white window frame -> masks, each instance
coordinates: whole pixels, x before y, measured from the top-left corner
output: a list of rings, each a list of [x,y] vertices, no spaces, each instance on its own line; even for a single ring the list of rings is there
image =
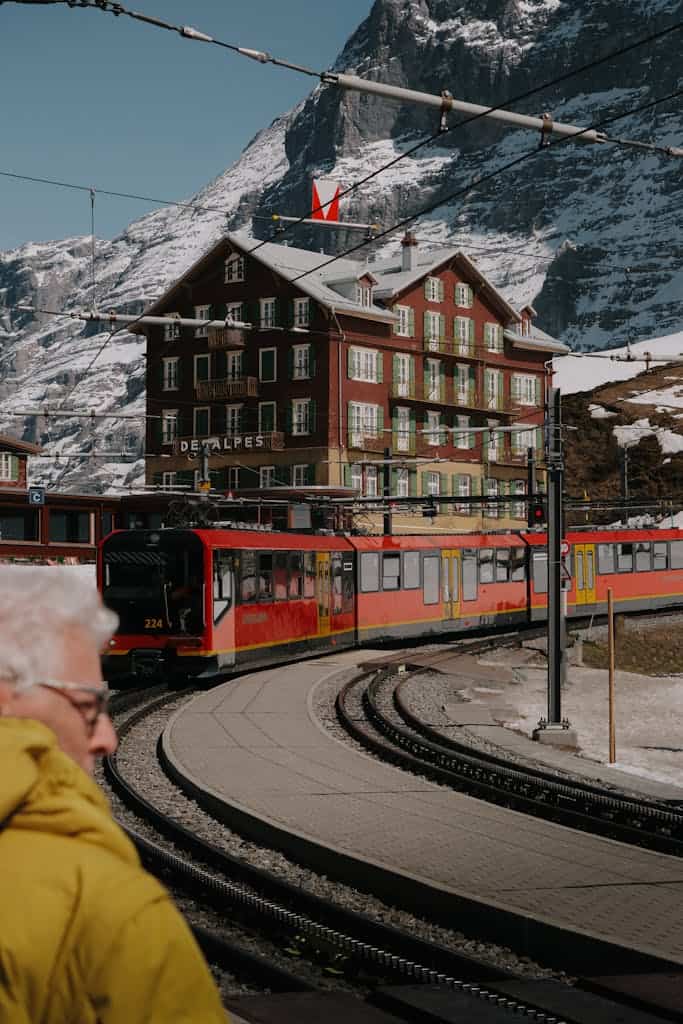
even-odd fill
[[[495,462],[499,461],[502,453],[501,443],[500,424],[498,421],[494,421],[488,420],[487,425],[489,431],[488,444],[488,462]]]
[[[241,431],[243,411],[243,404],[228,404],[226,407],[226,436],[232,437],[240,435]],[[234,428],[236,424],[237,429]]]
[[[274,401],[264,401],[258,403],[258,429],[260,434],[265,432],[262,424],[263,416],[263,411],[265,407],[273,407],[273,427],[271,428],[274,433],[277,429],[277,403]]]
[[[503,376],[502,371],[489,368],[486,368],[484,375],[484,395],[485,407],[488,409],[496,409],[500,408],[499,401],[499,393],[498,382]]]
[[[441,302],[440,293],[441,295],[441,280],[437,277],[430,276],[426,278],[425,287],[425,296],[428,302]]]
[[[426,400],[433,402],[442,402],[443,398],[441,391],[441,361],[433,358],[426,358],[424,362],[424,396]]]
[[[470,367],[466,364],[456,364],[455,382],[456,402],[462,405],[468,405],[472,398],[470,386]]]
[[[377,467],[370,465],[365,466],[364,479],[364,496],[372,498],[379,496],[379,485],[378,480],[379,476]]]
[[[428,350],[440,351],[441,333],[440,318],[441,314],[437,311],[427,310],[425,322],[425,340]],[[433,349],[430,347],[434,345]]]
[[[211,320],[210,311],[210,304],[205,304],[203,305],[194,306],[194,318],[202,320]],[[195,328],[194,336],[197,338],[204,338],[208,337],[208,327],[204,325]]]
[[[372,305],[372,285],[367,284],[356,283],[356,303],[364,308],[370,308]]]
[[[211,432],[211,406],[193,406],[193,437],[202,436],[210,436]],[[206,435],[199,435],[197,424],[198,413],[207,412],[207,430]]]
[[[163,409],[161,413],[161,432],[162,444],[171,444],[178,437],[179,409]]]
[[[455,285],[454,296],[454,304],[460,308],[472,308],[474,299],[473,290],[472,285],[461,282]]]
[[[271,465],[267,466],[259,466],[259,484],[260,488],[269,488],[274,486],[275,482],[275,465]]]
[[[349,421],[348,428],[351,435],[352,446],[362,446],[363,438],[368,437],[373,438],[377,437],[377,419],[380,406],[376,404],[351,401],[349,405]]]
[[[242,322],[243,312],[243,302],[233,302],[226,305],[226,321]]]
[[[513,501],[511,505],[511,517],[514,518],[526,520],[527,516],[526,501]],[[522,497],[526,498],[526,481],[522,480],[511,480],[510,494],[516,497]]]
[[[261,329],[270,329],[276,327],[276,297],[259,298],[259,325]]]
[[[310,323],[310,299],[307,297],[296,297],[293,303],[293,319],[295,327],[307,328]]]
[[[162,472],[162,489],[172,489],[177,486],[177,472],[175,471]]]
[[[442,430],[441,421],[441,413],[433,410],[427,410],[426,414],[425,433],[425,439],[428,445],[437,446],[441,443],[441,434]]]
[[[521,374],[512,374],[511,379],[511,400],[522,405],[536,406],[536,387],[537,375]]]
[[[499,481],[495,478],[485,478],[484,483],[485,497],[499,497]],[[486,512],[485,513],[488,518],[499,518],[500,507],[496,504],[494,505],[485,505]]]
[[[471,317],[459,316],[454,316],[454,340],[456,344],[456,354],[468,355],[472,353],[474,342],[474,322]]]
[[[18,465],[18,458],[11,453],[5,452],[0,452],[0,480],[7,482],[15,482],[18,478],[18,471],[16,476],[14,476],[12,471],[13,463],[13,458],[17,458],[17,467]]]
[[[474,448],[474,435],[470,432],[471,424],[471,416],[456,415],[457,425],[457,429],[454,431],[453,440],[455,446],[461,449],[470,449]]]
[[[166,392],[179,390],[179,365],[180,361],[179,357],[162,357],[162,390]]]
[[[264,383],[277,382],[277,349],[273,347],[271,348],[263,348],[259,349],[259,381]],[[263,357],[265,353],[270,353],[271,351],[274,355],[273,378],[266,380],[263,375]]]
[[[408,468],[404,467],[398,467],[396,471],[396,496],[401,497],[409,497],[409,487],[410,481]]]
[[[178,340],[181,336],[182,329],[180,324],[166,323],[164,326],[164,341],[167,342]],[[172,318],[180,318],[180,313],[176,312],[171,312],[163,315]]]
[[[406,337],[411,337],[410,326],[410,319],[411,307],[403,305],[395,305],[393,311],[397,314],[398,318],[395,328],[395,332],[397,336]]]
[[[396,436],[394,440],[397,452],[408,452],[410,449],[410,435],[411,411],[409,407],[396,407]]]
[[[396,353],[395,366],[400,368],[398,373],[393,381],[394,394],[398,397],[410,397],[411,356],[405,353]]]
[[[207,353],[202,353],[194,355],[193,364],[193,377],[194,387],[196,388],[200,382],[198,375],[198,365],[200,361],[207,361],[208,371],[207,376],[204,380],[209,381],[211,378],[211,355]]]
[[[494,322],[486,322],[484,325],[484,342],[486,350],[490,352],[502,353],[504,349],[503,327],[499,324]]]
[[[308,464],[294,464],[292,467],[292,486],[297,487],[302,487],[307,486],[306,480],[308,469]]]
[[[436,471],[426,471],[426,479],[425,480],[427,496],[440,496],[440,490],[441,480],[440,473]]]
[[[234,466],[229,466],[227,469],[227,477],[228,491],[239,490],[239,479],[240,467]]]
[[[352,346],[350,350],[350,375],[349,379],[377,384],[378,380],[377,368],[378,360],[381,356],[377,349],[356,346]]]
[[[363,488],[363,469],[362,465],[358,463],[355,463],[350,465],[350,486],[362,494]]]
[[[467,474],[460,474],[457,479],[458,497],[471,497],[472,493],[472,477]],[[456,503],[456,512],[463,514],[472,514],[472,510],[470,504],[460,504]]]
[[[311,378],[311,346],[309,342],[305,344],[297,344],[292,347],[292,378],[295,380],[306,380]]]
[[[536,449],[536,426],[529,424],[517,424],[511,434],[511,447],[513,454],[520,455],[526,454],[528,448]]]
[[[227,351],[226,370],[228,380],[240,380],[243,376],[243,351]]]
[[[292,399],[292,436],[304,436],[311,434],[310,410],[311,398]]]
[[[237,253],[233,253],[225,259],[224,270],[224,283],[231,283],[244,282],[246,278],[245,271],[245,257],[241,254]]]

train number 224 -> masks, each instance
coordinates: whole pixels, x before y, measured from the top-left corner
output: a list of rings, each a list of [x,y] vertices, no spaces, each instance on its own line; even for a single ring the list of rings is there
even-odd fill
[[[144,627],[146,629],[158,629],[162,628],[162,618],[154,618],[146,617]]]

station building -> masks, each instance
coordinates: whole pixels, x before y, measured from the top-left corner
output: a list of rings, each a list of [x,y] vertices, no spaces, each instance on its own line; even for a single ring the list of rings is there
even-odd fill
[[[405,235],[399,257],[367,263],[270,242],[260,243],[242,233],[228,233],[144,312],[150,315],[223,320],[225,328],[137,325],[147,338],[147,483],[167,488],[192,485],[198,473],[197,454],[204,442],[209,443],[212,486],[235,496],[278,493],[346,493],[370,498],[382,494],[385,449],[391,448],[391,494],[397,497],[452,497],[439,514],[438,527],[449,530],[504,528],[526,519],[525,494],[527,451],[531,446],[542,457],[544,405],[548,361],[569,349],[534,326],[531,306],[516,310],[463,252],[453,248],[421,250],[412,234]],[[505,505],[474,506],[457,500],[473,496],[510,497]],[[426,527],[422,518],[400,515],[394,525],[401,532]],[[360,526],[377,527],[372,517],[361,517]],[[232,323],[249,323],[252,329],[234,328]]]

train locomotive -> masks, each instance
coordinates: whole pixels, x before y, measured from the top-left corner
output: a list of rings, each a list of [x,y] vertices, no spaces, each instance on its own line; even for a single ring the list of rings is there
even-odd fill
[[[240,529],[209,528],[116,531],[103,541],[98,552],[98,584],[105,603],[119,614],[119,627],[104,655],[104,673],[112,686],[158,678],[174,682],[218,680],[242,670],[386,640],[443,636],[484,629],[512,627],[545,619],[547,612],[548,567],[545,533],[534,532],[416,536],[325,536]],[[569,618],[606,612],[608,588],[612,588],[616,611],[674,608],[683,599],[683,530],[649,530],[599,529],[568,532],[563,570]]]

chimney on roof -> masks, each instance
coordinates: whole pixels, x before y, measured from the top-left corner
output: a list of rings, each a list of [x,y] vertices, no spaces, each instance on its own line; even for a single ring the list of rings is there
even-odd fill
[[[418,248],[418,244],[416,238],[410,231],[406,231],[406,233],[401,241],[402,251],[402,271],[412,271],[417,268]]]

